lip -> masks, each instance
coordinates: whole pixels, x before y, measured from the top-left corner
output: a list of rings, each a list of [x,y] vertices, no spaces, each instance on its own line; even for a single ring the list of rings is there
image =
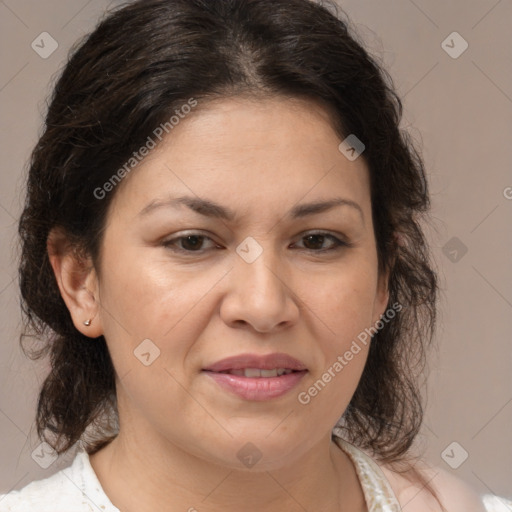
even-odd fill
[[[264,401],[274,399],[286,394],[292,389],[297,386],[300,381],[308,372],[305,370],[276,377],[267,377],[252,378],[203,370],[203,373],[210,378],[223,389],[246,400],[253,401]]]
[[[285,353],[274,353],[269,355],[243,354],[223,359],[203,369],[203,373],[210,378],[223,389],[246,400],[257,401],[264,401],[279,397],[287,393],[296,386],[308,371],[305,365],[300,361]],[[269,369],[280,368],[295,370],[294,372],[275,377],[260,377],[254,378],[222,373],[223,371],[243,369],[247,368]]]
[[[273,353],[268,355],[248,354],[242,354],[226,358],[209,365],[203,369],[204,371],[218,372],[248,368],[270,369],[279,368],[283,368],[298,371],[307,370],[306,366],[300,361],[285,353]]]

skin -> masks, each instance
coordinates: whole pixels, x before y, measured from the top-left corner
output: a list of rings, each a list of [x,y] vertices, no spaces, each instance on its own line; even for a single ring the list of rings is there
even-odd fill
[[[345,410],[359,382],[368,353],[367,345],[306,406],[298,402],[297,394],[308,389],[348,349],[359,333],[375,324],[388,306],[387,275],[378,275],[368,170],[362,157],[350,162],[338,149],[341,140],[332,127],[327,112],[310,101],[275,98],[255,101],[239,97],[214,101],[197,108],[119,184],[108,213],[99,270],[78,259],[66,248],[65,237],[54,230],[47,246],[60,289],[77,329],[92,338],[105,335],[116,372],[120,432],[116,440],[89,458],[101,484],[114,505],[124,511],[244,510],[248,511],[367,510],[354,467],[348,457],[330,438],[332,429]],[[285,395],[268,401],[246,401],[221,389],[200,369],[225,357],[248,352],[258,354],[284,352],[304,362],[309,371],[298,386]],[[156,208],[145,215],[138,215],[149,203],[183,195],[206,198],[235,211],[235,222],[201,216],[184,206]],[[293,221],[286,213],[298,204],[323,200],[340,197],[356,202],[363,212],[346,205]],[[151,339],[161,354],[147,367],[133,353],[144,339]],[[261,255],[251,264],[240,257],[235,249],[249,236],[263,249]],[[263,456],[250,470],[237,457],[237,452],[251,441]],[[334,247],[331,238],[309,241],[305,237],[311,232],[324,231],[353,244],[320,254],[319,249]],[[202,251],[196,252],[182,239],[167,247],[164,243],[191,233],[210,237],[196,243]],[[171,247],[189,249],[187,254],[173,251]],[[93,319],[88,328],[82,322]]]

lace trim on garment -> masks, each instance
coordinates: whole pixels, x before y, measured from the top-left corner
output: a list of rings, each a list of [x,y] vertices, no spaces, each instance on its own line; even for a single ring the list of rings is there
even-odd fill
[[[365,498],[366,503],[368,508],[368,512],[402,512],[401,507],[387,479],[377,464],[369,456],[352,444],[343,439],[336,437],[335,440],[340,447],[351,459],[355,467]]]

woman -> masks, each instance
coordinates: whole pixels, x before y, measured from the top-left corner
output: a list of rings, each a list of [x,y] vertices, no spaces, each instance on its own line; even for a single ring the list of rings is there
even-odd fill
[[[496,497],[481,497],[448,473],[415,460],[410,449],[421,424],[422,407],[416,382],[434,329],[437,283],[419,221],[430,205],[423,164],[400,125],[401,105],[388,76],[350,35],[345,24],[326,8],[307,0],[138,0],[109,15],[75,51],[56,86],[46,119],[46,129],[33,152],[20,233],[23,245],[20,283],[28,324],[46,341],[52,369],[41,390],[37,414],[38,434],[57,455],[79,446],[71,467],[0,498],[1,510],[206,511],[252,510],[395,511],[485,511],[506,502]]]

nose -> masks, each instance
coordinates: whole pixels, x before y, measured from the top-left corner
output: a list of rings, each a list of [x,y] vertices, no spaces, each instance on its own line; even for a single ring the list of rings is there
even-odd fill
[[[238,328],[248,326],[260,333],[267,333],[288,328],[297,322],[300,313],[298,298],[293,290],[290,273],[278,256],[271,249],[266,248],[255,261],[249,262],[236,254],[234,267],[228,276],[227,290],[220,309],[220,314],[225,323],[231,327]]]

